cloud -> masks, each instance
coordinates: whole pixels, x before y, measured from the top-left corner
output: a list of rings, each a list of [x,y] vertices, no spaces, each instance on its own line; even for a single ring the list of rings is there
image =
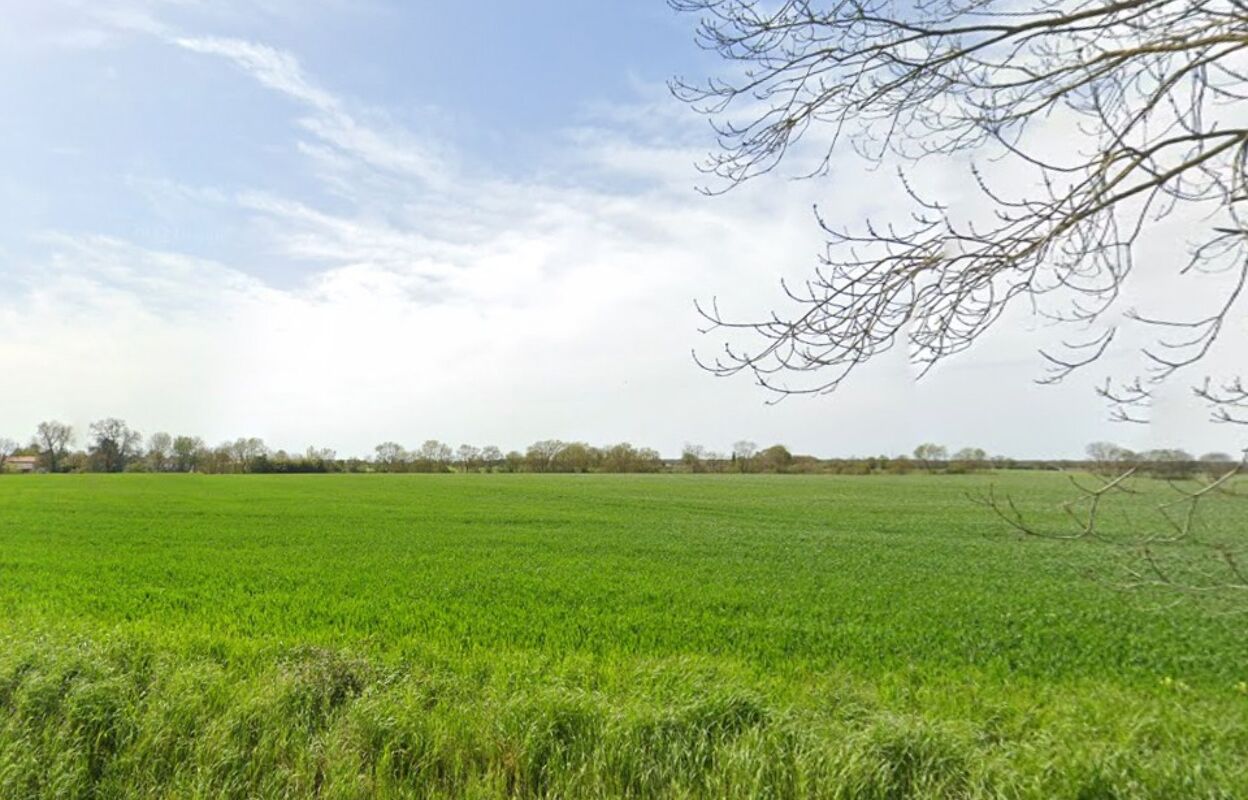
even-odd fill
[[[513,177],[473,173],[463,153],[331,91],[312,77],[292,53],[246,39],[184,35],[136,22],[128,25],[189,52],[225,60],[258,84],[294,103],[289,147],[322,195],[250,185],[189,187],[173,176],[137,179],[154,197],[228,208],[258,230],[263,245],[254,255],[202,257],[89,233],[55,233],[40,240],[40,252],[7,270],[20,289],[0,298],[0,361],[26,377],[22,394],[4,396],[0,408],[18,433],[45,417],[64,416],[82,424],[103,414],[123,416],[145,429],[164,428],[216,438],[257,434],[292,450],[313,443],[356,454],[387,438],[414,444],[431,437],[515,447],[546,437],[631,440],[675,453],[685,440],[723,448],[742,437],[828,454],[906,452],[921,438],[1021,454],[1076,453],[1085,441],[1109,436],[1086,384],[1048,391],[1042,413],[1030,383],[1039,362],[1018,359],[1037,338],[1020,326],[1003,329],[973,353],[917,386],[901,351],[889,355],[833,399],[792,401],[772,408],[748,381],[716,381],[695,368],[689,350],[713,351],[719,339],[698,337],[691,300],[719,293],[723,308],[754,316],[778,295],[777,278],[804,278],[821,246],[809,207],[822,200],[825,212],[850,219],[904,205],[900,187],[885,180],[864,194],[865,176],[846,168],[831,183],[768,181],[713,199],[692,192],[703,127],[697,120],[675,115],[652,86],[631,105],[605,105],[560,135],[544,163]],[[270,259],[298,267],[296,280],[274,281],[256,263]]]
[[[344,109],[344,105],[337,97],[310,81],[293,55],[269,46],[239,39],[207,37],[174,37],[171,42],[192,52],[222,57],[239,66],[264,86],[287,96],[309,107],[315,113],[301,120],[301,126],[324,143],[373,167],[436,184],[445,184],[446,174],[436,158],[412,137],[396,131],[382,131],[362,123]]]
[[[264,85],[327,113],[338,112],[338,101],[333,96],[313,85],[307,80],[297,60],[290,54],[268,46],[236,39],[177,37],[172,40],[179,46],[193,52],[220,56],[236,63]]]

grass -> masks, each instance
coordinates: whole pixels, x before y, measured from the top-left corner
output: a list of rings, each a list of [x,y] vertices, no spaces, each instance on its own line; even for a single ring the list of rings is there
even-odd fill
[[[1112,592],[1085,577],[1105,570],[1113,554],[1097,544],[1015,540],[963,494],[991,480],[983,476],[864,478],[729,476],[85,476],[7,477],[0,485],[0,797],[530,797],[1155,798],[1248,796],[1248,647],[1242,620],[1214,598],[1164,607],[1157,597]],[[1046,515],[1069,493],[1058,475],[1010,474],[990,478]]]

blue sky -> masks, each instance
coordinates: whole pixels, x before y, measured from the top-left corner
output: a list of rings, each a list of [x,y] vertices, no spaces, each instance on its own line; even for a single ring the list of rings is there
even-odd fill
[[[257,244],[245,238],[204,235],[196,223],[215,229],[238,224],[228,216],[190,220],[187,214],[210,214],[206,208],[170,210],[166,198],[153,197],[151,184],[170,181],[194,187],[242,186],[291,195],[330,208],[338,207],[332,190],[307,175],[301,153],[289,146],[291,117],[300,111],[298,100],[278,95],[217,60],[179,47],[173,41],[182,36],[205,36],[254,43],[291,55],[324,91],[346,99],[360,113],[384,116],[387,124],[445,144],[464,169],[518,180],[561,170],[562,135],[599,107],[659,86],[671,72],[702,60],[689,43],[689,26],[661,3],[599,2],[570,13],[565,2],[526,3],[269,3],[256,12],[243,3],[48,3],[19,8],[0,57],[0,66],[11,78],[0,83],[0,102],[20,124],[2,126],[0,144],[11,155],[5,193],[20,197],[3,223],[8,233],[50,227],[106,233],[156,245],[208,250],[232,243],[240,251]]]
[[[780,276],[800,277],[811,268],[820,245],[810,205],[851,223],[902,203],[899,185],[883,176],[840,164],[828,181],[761,180],[717,199],[698,195],[695,163],[713,143],[705,123],[669,97],[663,81],[673,74],[701,75],[717,66],[692,43],[692,20],[675,16],[661,0],[435,3],[329,0],[153,0],[0,2],[0,109],[0,368],[7,391],[0,392],[0,435],[24,439],[40,419],[61,418],[83,427],[93,418],[120,415],[145,432],[198,433],[210,441],[254,434],[291,450],[314,444],[360,454],[387,438],[414,445],[429,437],[514,448],[547,436],[603,443],[627,439],[675,454],[686,441],[723,451],[742,437],[824,455],[897,453],[927,439],[1023,455],[1075,455],[1091,439],[1110,438],[1137,445],[1221,446],[1223,433],[1199,423],[1177,394],[1150,429],[1110,427],[1086,381],[1036,394],[1037,348],[1045,334],[1022,317],[973,352],[917,385],[901,352],[885,359],[836,396],[771,405],[747,380],[717,381],[694,367],[689,351],[717,345],[699,334],[691,300],[716,295],[729,308],[753,315],[768,307]],[[929,179],[940,185],[952,171],[939,164]]]

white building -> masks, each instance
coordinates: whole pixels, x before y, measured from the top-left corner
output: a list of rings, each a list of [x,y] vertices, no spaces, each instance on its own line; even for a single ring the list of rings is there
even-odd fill
[[[10,456],[4,463],[4,470],[12,472],[27,473],[33,472],[37,470],[39,465],[39,457],[35,456]]]

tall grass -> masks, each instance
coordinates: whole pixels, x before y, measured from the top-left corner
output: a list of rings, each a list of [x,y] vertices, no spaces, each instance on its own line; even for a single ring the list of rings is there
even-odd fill
[[[386,665],[328,651],[308,648],[280,655],[264,668],[235,668],[208,660],[166,657],[136,645],[43,642],[8,643],[0,664],[0,795],[6,798],[491,797],[868,798],[1241,797],[1248,786],[1248,727],[1203,701],[1146,697],[1105,686],[1062,693],[992,692],[992,715],[968,716],[934,692],[910,709],[889,707],[869,685],[827,676],[812,682],[798,705],[760,691],[748,675],[695,662],[575,667],[544,675],[509,660],[467,665],[461,674],[406,663]],[[592,689],[594,671],[612,671],[607,689]]]

